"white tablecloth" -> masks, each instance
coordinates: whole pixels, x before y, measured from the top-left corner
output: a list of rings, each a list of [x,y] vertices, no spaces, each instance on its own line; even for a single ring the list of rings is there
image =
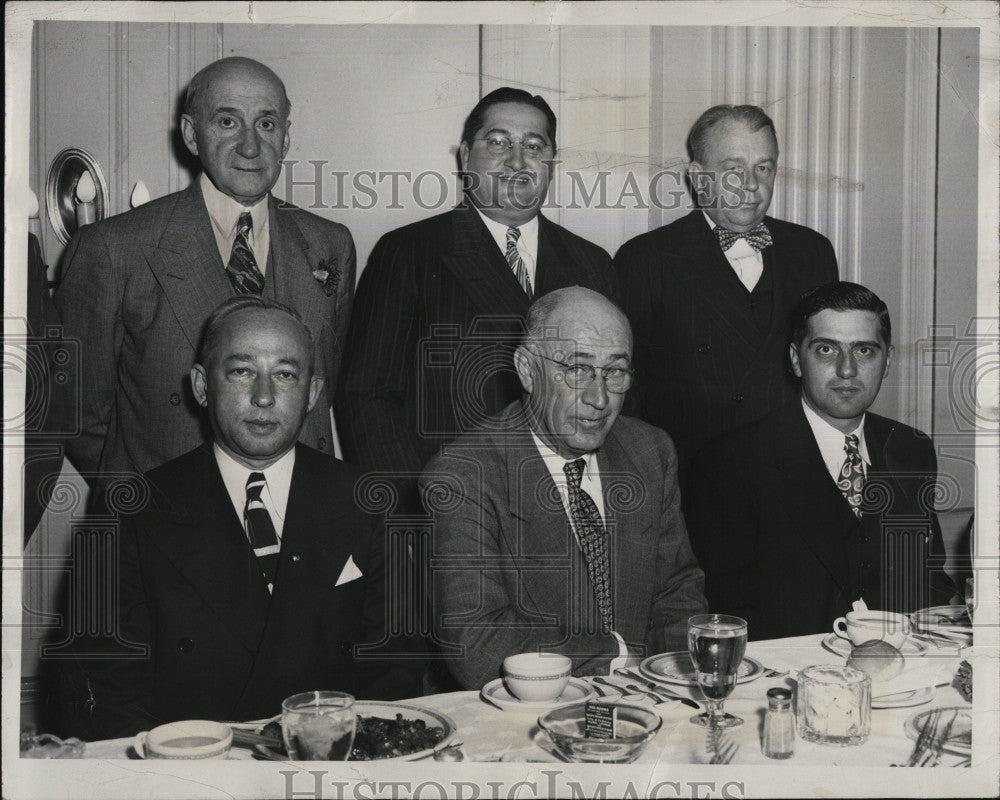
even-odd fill
[[[546,742],[537,725],[538,712],[502,710],[483,700],[477,692],[468,691],[420,697],[409,702],[449,715],[457,725],[457,737],[466,761],[559,761],[545,748]],[[797,671],[812,664],[844,664],[844,658],[822,647],[823,634],[749,643],[746,653],[770,669],[789,672],[788,676],[758,679],[739,684],[725,704],[726,710],[744,718],[745,724],[728,730],[729,738],[740,746],[732,764],[774,764],[762,754],[760,742],[768,688],[793,685]],[[904,732],[905,721],[913,714],[935,707],[969,706],[952,686],[938,688],[932,701],[916,707],[872,710],[872,733],[864,745],[844,747],[826,746],[798,740],[792,762],[799,765],[850,765],[883,766],[905,762],[915,744]],[[696,764],[709,762],[705,730],[688,722],[694,710],[677,702],[658,706],[664,725],[636,763]],[[941,662],[940,682],[951,679],[961,657],[957,648],[929,648],[923,655],[907,657],[907,667]],[[85,757],[108,759],[135,757],[129,738],[88,743]],[[696,688],[669,687],[700,702],[702,698]],[[955,765],[962,759],[946,753],[941,765]]]

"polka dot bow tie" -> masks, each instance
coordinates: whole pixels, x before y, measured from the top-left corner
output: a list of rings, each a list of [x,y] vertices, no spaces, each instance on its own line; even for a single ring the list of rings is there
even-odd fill
[[[765,224],[761,222],[748,231],[742,233],[732,231],[717,225],[714,230],[723,251],[727,251],[741,238],[745,239],[757,252],[773,244],[771,233]]]

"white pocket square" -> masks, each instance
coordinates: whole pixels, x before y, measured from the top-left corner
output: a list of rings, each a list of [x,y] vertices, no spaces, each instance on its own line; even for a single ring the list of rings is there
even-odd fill
[[[351,555],[345,564],[337,580],[335,586],[339,586],[355,580],[362,577],[363,574],[354,561]]]

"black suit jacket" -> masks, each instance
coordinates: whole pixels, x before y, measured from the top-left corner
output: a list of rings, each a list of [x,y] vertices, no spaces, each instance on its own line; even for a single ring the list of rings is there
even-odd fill
[[[811,229],[766,216],[774,244],[763,251],[765,274],[761,280],[770,282],[771,319],[764,334],[755,326],[753,299],[735,274],[702,212],[697,210],[675,222],[630,240],[616,254],[615,261],[625,310],[633,327],[635,383],[629,394],[627,411],[669,432],[677,447],[683,481],[689,461],[704,444],[724,433],[751,422],[784,405],[797,395],[797,386],[788,363],[789,313],[803,291],[838,278],[835,254],[829,240]]]
[[[750,638],[762,639],[828,632],[834,620],[851,609],[852,602],[862,596],[870,609],[904,612],[949,601],[953,588],[943,571],[944,548],[933,504],[937,467],[933,444],[926,435],[903,424],[868,412],[865,418],[865,438],[871,462],[867,477],[862,520],[858,520],[829,474],[799,400],[760,421],[707,446],[693,462],[688,522],[693,547],[706,576],[706,592],[712,611],[735,614],[748,620]]]
[[[337,409],[338,430],[346,459],[364,467],[410,474],[402,482],[412,489],[419,471],[442,445],[494,416],[520,396],[521,388],[512,364],[512,352],[524,329],[524,318],[530,303],[477,211],[467,205],[388,233],[377,244],[362,275],[357,292],[345,353]],[[613,298],[615,290],[611,258],[601,249],[539,215],[539,239],[534,297],[565,286],[582,285]]]
[[[86,680],[77,680],[93,697],[93,712],[76,721],[74,732],[90,738],[124,736],[163,722],[180,719],[250,720],[280,713],[282,699],[298,692],[321,688],[344,690],[361,697],[401,697],[419,694],[419,672],[391,671],[382,663],[355,654],[354,645],[381,641],[387,622],[385,607],[385,549],[381,519],[360,509],[354,499],[355,469],[300,444],[297,448],[273,596],[269,591],[220,474],[210,445],[200,447],[146,474],[151,498],[146,508],[122,520],[118,534],[120,613],[119,640],[148,647],[148,658],[81,659],[78,665]],[[336,585],[351,558],[362,576]],[[68,707],[80,707],[79,698],[69,697]]]

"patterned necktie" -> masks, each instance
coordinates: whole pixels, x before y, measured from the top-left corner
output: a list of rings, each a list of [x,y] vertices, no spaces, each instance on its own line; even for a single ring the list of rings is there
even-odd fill
[[[859,447],[859,437],[853,434],[845,436],[845,446],[846,458],[841,468],[837,485],[855,514],[859,519],[862,515],[861,506],[865,479]]]
[[[517,243],[521,233],[517,227],[508,227],[506,235],[507,248],[506,253],[506,259],[510,267],[530,301],[533,297],[533,293],[530,279],[527,268],[518,250]]]
[[[723,251],[729,250],[740,238],[744,239],[758,252],[769,246],[773,243],[770,231],[762,221],[748,231],[743,233],[732,231],[717,225],[714,230]]]
[[[249,236],[252,229],[252,216],[250,212],[242,212],[238,220],[236,233],[229,262],[226,269],[236,294],[252,294],[260,296],[263,290],[265,280],[257,265],[254,255],[249,245]]]
[[[246,503],[244,515],[246,528],[250,543],[268,583],[269,591],[273,591],[274,576],[277,568],[280,546],[270,515],[261,498],[262,491],[266,483],[264,474],[260,472],[253,472],[249,475],[246,485]]]
[[[585,461],[581,458],[565,464],[563,468],[567,481],[570,508],[575,529],[594,589],[605,633],[613,629],[613,614],[608,547],[608,537],[598,509],[590,495],[580,487]]]

